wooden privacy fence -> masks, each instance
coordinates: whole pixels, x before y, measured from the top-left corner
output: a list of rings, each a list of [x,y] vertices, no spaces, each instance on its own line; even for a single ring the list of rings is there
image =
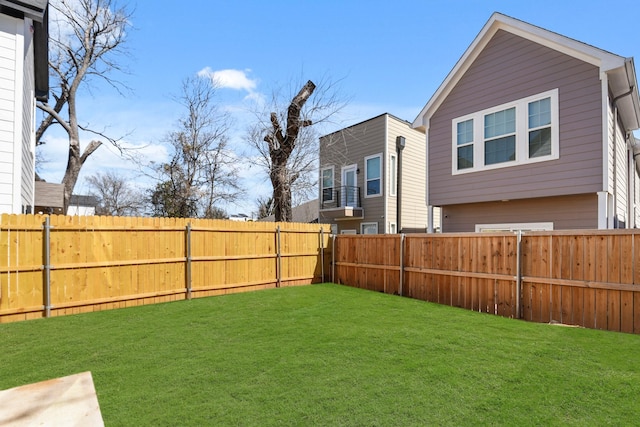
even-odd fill
[[[611,231],[529,232],[525,233],[400,235],[374,236],[336,236],[334,243],[334,281],[352,286],[401,295],[476,311],[537,322],[555,322],[592,328],[640,334],[640,230],[616,230]]]
[[[331,259],[328,226],[320,224],[304,224],[181,219],[147,218],[11,215],[3,215],[0,219],[0,322],[5,322],[115,308],[274,287],[307,284],[323,281]]]

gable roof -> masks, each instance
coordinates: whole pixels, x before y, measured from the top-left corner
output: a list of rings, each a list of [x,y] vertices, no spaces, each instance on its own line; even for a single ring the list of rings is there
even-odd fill
[[[609,84],[614,98],[620,97],[617,101],[621,116],[628,129],[633,130],[640,128],[640,98],[638,94],[636,75],[633,58],[626,58],[508,16],[495,12],[490,18],[428,102],[415,119],[412,126],[423,131],[428,127],[430,118],[497,32],[503,30],[599,67],[601,72],[608,76]]]

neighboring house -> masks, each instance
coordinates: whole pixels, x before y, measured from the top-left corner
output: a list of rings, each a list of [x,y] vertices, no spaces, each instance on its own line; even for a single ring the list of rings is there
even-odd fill
[[[92,216],[96,214],[96,209],[98,205],[99,201],[95,196],[89,195],[73,195],[70,197],[69,206],[67,211],[67,215],[72,216]]]
[[[230,215],[228,219],[234,221],[242,222],[246,222],[251,220],[248,215],[241,213],[237,214],[234,214]]]
[[[301,223],[318,223],[318,199],[314,199],[292,208],[292,222]],[[264,218],[259,219],[258,221],[267,222],[275,222],[275,215],[271,215]]]
[[[0,213],[30,213],[34,211],[35,182],[35,100],[47,100],[48,88],[48,33],[47,0],[0,0]]]
[[[50,183],[43,181],[35,181],[35,204],[34,213],[39,214],[56,214],[60,215],[64,213],[63,208],[63,201],[64,187],[62,184]]]
[[[337,234],[379,234],[403,232],[425,232],[428,221],[427,217],[425,171],[425,133],[411,128],[411,124],[386,113],[330,134],[320,138],[319,223],[332,223],[332,233]],[[401,208],[399,219],[397,209],[399,200]],[[398,145],[405,145],[402,150]]]
[[[633,59],[614,54],[495,12],[412,124],[415,128],[426,132],[428,168],[428,207],[442,207],[442,232],[460,232],[512,229],[595,229],[640,227],[640,147],[632,132],[640,127],[640,102]]]

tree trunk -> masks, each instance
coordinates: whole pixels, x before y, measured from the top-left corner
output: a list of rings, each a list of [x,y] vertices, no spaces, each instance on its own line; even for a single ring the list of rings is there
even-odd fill
[[[275,165],[277,164],[272,165],[272,172],[270,175],[271,182],[274,190],[273,195],[274,214],[276,222],[292,222],[292,205],[291,188],[290,183],[287,177],[286,168],[286,160],[285,164]]]
[[[96,140],[91,141],[81,156],[80,151],[80,147],[78,137],[70,139],[68,161],[64,176],[62,183],[64,187],[63,192],[63,214],[67,215],[70,199],[72,194],[82,167],[87,158],[96,150],[100,147],[101,142]]]

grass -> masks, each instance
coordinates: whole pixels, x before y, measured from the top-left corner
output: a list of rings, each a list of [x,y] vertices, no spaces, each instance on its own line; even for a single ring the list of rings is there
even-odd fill
[[[103,415],[107,426],[298,425],[373,426],[405,425],[636,425],[640,411],[640,337],[626,334],[526,323],[338,285],[327,284],[239,294],[110,311],[0,325],[0,389],[91,370]]]

